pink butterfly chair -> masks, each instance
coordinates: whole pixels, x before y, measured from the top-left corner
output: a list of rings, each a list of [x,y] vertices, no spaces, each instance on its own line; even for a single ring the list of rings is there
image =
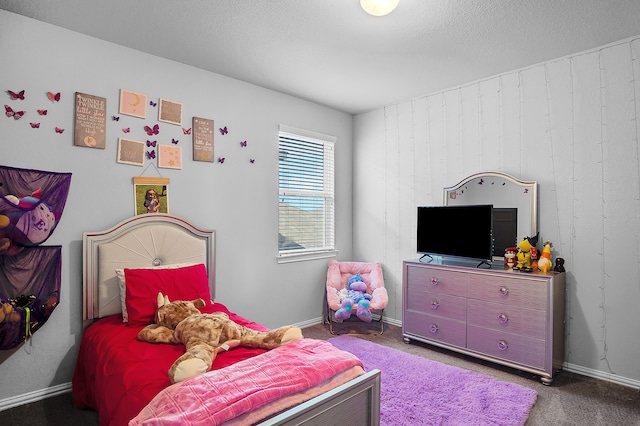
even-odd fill
[[[360,274],[367,286],[366,293],[371,295],[369,310],[372,314],[379,315],[380,330],[380,334],[384,333],[383,316],[383,312],[388,303],[388,295],[384,285],[383,273],[381,264],[376,262],[371,263],[357,262],[341,262],[334,260],[330,260],[328,265],[325,296],[326,302],[324,319],[329,323],[331,334],[336,334],[333,329],[333,322],[343,322],[336,319],[335,314],[342,306],[339,292],[347,287],[348,281],[353,275]],[[354,304],[352,310],[352,317],[359,321],[356,315],[357,305]]]

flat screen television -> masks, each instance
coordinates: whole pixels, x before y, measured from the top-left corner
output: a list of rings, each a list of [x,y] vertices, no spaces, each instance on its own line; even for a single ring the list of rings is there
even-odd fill
[[[493,205],[461,205],[459,206],[420,206],[417,210],[417,250],[420,254],[472,259],[490,263],[493,258]]]

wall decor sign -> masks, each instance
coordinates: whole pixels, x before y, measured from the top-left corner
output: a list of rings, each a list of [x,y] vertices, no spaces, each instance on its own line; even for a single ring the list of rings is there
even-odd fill
[[[180,146],[170,145],[158,145],[158,167],[163,168],[182,169],[182,150]]]
[[[169,179],[160,177],[156,178],[139,176],[133,178],[134,192],[134,211],[135,215],[151,213],[169,213]]]
[[[106,98],[78,92],[76,92],[75,101],[75,116],[74,145],[86,147],[104,149],[106,145]]]
[[[214,120],[197,117],[193,117],[192,122],[193,153],[193,161],[214,162]]]
[[[145,146],[144,142],[123,138],[119,138],[118,141],[117,162],[119,163],[140,166],[144,165]]]
[[[177,102],[161,98],[159,101],[158,119],[159,121],[177,125],[182,125],[182,111],[183,105]]]
[[[123,89],[120,89],[120,98],[119,113],[145,119],[146,117],[147,95],[142,94]]]

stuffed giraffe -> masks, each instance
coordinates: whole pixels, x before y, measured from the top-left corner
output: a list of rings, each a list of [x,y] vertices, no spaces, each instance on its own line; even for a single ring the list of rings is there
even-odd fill
[[[137,339],[143,341],[153,343],[184,344],[186,348],[186,352],[174,362],[169,371],[169,377],[173,384],[206,372],[210,369],[217,354],[238,346],[267,349],[272,349],[303,338],[301,331],[298,327],[285,326],[272,331],[266,332],[257,331],[240,325],[229,319],[227,313],[219,312],[208,314],[201,313],[197,308],[205,306],[204,300],[198,299],[191,301],[178,301],[170,302],[168,297],[159,293],[157,298],[158,306],[156,317],[156,323],[147,326],[139,332]]]

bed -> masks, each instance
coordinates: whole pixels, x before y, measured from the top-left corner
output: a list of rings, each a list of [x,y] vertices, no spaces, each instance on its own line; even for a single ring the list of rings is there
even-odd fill
[[[380,405],[380,371],[365,372],[358,359],[322,340],[303,339],[269,351],[240,347],[218,354],[210,372],[172,385],[166,371],[184,351],[183,345],[154,344],[138,341],[135,337],[148,321],[149,307],[143,303],[134,308],[133,303],[142,300],[159,286],[190,297],[206,291],[210,303],[201,310],[205,312],[225,312],[237,323],[256,330],[268,331],[265,327],[232,312],[215,298],[215,231],[198,228],[183,218],[167,214],[147,214],[129,218],[104,231],[83,233],[83,319],[85,328],[72,381],[73,394],[77,407],[97,410],[102,426],[162,424],[267,424],[271,425],[348,423],[378,425]]]

